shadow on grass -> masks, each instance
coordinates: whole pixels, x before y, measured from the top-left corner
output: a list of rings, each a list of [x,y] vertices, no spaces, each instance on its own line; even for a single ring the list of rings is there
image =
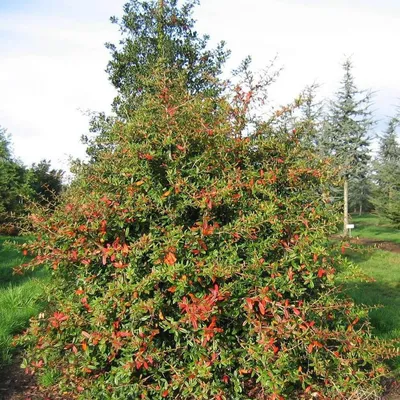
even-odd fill
[[[27,271],[22,275],[14,274],[14,268],[30,260],[28,257],[24,257],[21,252],[12,245],[6,242],[23,243],[27,238],[18,238],[0,237],[0,366],[9,365],[12,361],[12,357],[16,350],[12,345],[14,335],[19,333],[28,326],[30,317],[37,315],[40,310],[45,308],[44,289],[47,283],[49,276],[48,272],[42,268],[32,271]]]
[[[398,340],[400,336],[400,297],[399,293],[400,287],[400,282],[389,284],[378,282],[348,282],[342,285],[344,293],[349,296],[359,305],[364,305],[371,308],[369,312],[370,321],[373,329],[372,333],[381,339],[390,340]],[[389,361],[389,365],[396,371],[396,374],[400,374],[400,356]]]
[[[376,250],[376,248],[372,247],[367,247],[363,245],[359,245],[351,243],[351,248],[347,249],[346,248],[345,254],[346,258],[350,261],[357,264],[370,260]]]
[[[34,277],[39,279],[45,277],[46,273],[43,269],[34,271],[27,271],[20,275],[14,273],[14,268],[29,261],[29,257],[25,257],[10,243],[23,243],[25,239],[16,237],[0,237],[0,289],[8,287],[11,285],[20,285]]]

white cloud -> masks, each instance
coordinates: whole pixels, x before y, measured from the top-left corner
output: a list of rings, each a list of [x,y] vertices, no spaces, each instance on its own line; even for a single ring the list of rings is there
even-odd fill
[[[124,1],[92,0],[37,0],[31,2],[31,8],[16,9],[0,16],[0,123],[12,133],[16,155],[27,163],[50,157],[57,165],[66,168],[67,153],[79,157],[85,152],[78,138],[88,130],[88,120],[77,109],[108,110],[114,94],[104,71],[109,55],[103,44],[107,41],[116,42],[118,38],[117,28],[108,22],[108,17],[113,14],[120,15]],[[345,55],[353,55],[356,81],[361,88],[370,88],[377,91],[375,107],[379,118],[391,113],[400,93],[400,80],[398,76],[398,56],[393,42],[400,36],[400,7],[397,1],[357,0],[261,0],[203,0],[196,13],[198,31],[210,34],[214,43],[221,39],[226,40],[233,53],[229,67],[234,67],[248,54],[253,56],[255,67],[261,68],[278,53],[280,65],[285,66],[279,82],[271,89],[272,97],[281,104],[289,101],[307,84],[317,81],[322,84],[321,96],[330,96],[337,87],[342,75],[340,64]]]
[[[2,52],[0,67],[0,124],[8,129],[12,136],[16,156],[26,163],[36,162],[43,158],[52,159],[56,166],[67,168],[69,156],[84,156],[84,148],[80,141],[80,136],[88,131],[88,118],[79,110],[109,110],[112,99],[115,94],[104,71],[109,57],[103,43],[118,39],[117,30],[106,20],[83,23],[64,16],[54,17],[45,14],[36,16],[21,14],[17,15],[13,14],[0,19],[2,38],[1,46]]]

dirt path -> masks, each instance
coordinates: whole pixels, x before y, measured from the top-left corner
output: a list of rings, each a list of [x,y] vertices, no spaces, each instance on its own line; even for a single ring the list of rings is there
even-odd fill
[[[0,400],[72,400],[61,397],[49,391],[43,391],[38,388],[35,377],[25,374],[24,370],[20,367],[21,361],[21,357],[16,357],[12,365],[6,367],[0,370]]]
[[[33,377],[25,374],[23,370],[19,365],[21,360],[18,357],[13,364],[4,368],[5,369],[0,370],[0,400],[7,400],[15,398],[19,394],[26,393],[28,394],[31,388],[35,386],[35,381]]]
[[[396,253],[400,253],[400,244],[388,241],[378,240],[366,238],[351,238],[349,243],[360,245],[364,245],[378,248],[378,249]]]
[[[386,386],[386,389],[387,393],[383,396],[381,400],[400,400],[400,383],[398,382],[393,381],[389,381]]]

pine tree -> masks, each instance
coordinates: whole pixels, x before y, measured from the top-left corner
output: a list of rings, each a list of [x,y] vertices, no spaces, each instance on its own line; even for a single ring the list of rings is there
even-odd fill
[[[321,146],[325,151],[341,169],[343,178],[343,193],[344,207],[343,218],[344,226],[343,230],[345,237],[348,232],[347,226],[348,222],[349,198],[349,182],[355,183],[366,178],[368,169],[368,163],[370,159],[369,151],[370,139],[368,133],[373,124],[372,114],[370,110],[372,93],[369,91],[360,91],[355,84],[352,72],[353,67],[349,58],[343,63],[344,74],[339,91],[336,94],[335,100],[330,102],[330,108],[324,126],[324,131],[321,138]]]
[[[318,84],[315,83],[306,87],[299,97],[299,103],[300,119],[302,122],[307,133],[304,137],[304,140],[307,140],[307,144],[313,148],[323,157],[326,156],[322,150],[320,140],[321,142],[321,133],[323,128],[324,118],[324,106],[323,101],[317,100],[317,92],[319,88]]]
[[[397,136],[396,131],[400,124],[399,117],[394,117],[389,121],[387,129],[380,141],[380,146],[378,154],[374,164],[376,173],[375,177],[376,185],[376,189],[374,193],[373,202],[378,213],[392,221],[395,225],[400,226],[400,145]]]
[[[352,213],[361,215],[366,212],[370,212],[373,208],[373,204],[371,202],[371,197],[373,188],[373,184],[371,172],[372,167],[369,162],[368,167],[363,174],[355,177],[349,181],[349,193],[351,194],[349,197],[349,209]]]

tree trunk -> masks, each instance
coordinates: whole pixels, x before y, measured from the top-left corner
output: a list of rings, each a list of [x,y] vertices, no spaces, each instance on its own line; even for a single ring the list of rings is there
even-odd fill
[[[348,236],[348,227],[347,229],[348,221],[348,182],[347,178],[345,178],[344,185],[344,217],[343,221],[344,223],[343,232],[343,236],[346,237]]]
[[[363,210],[362,203],[360,203],[359,210],[359,214],[361,217]]]

